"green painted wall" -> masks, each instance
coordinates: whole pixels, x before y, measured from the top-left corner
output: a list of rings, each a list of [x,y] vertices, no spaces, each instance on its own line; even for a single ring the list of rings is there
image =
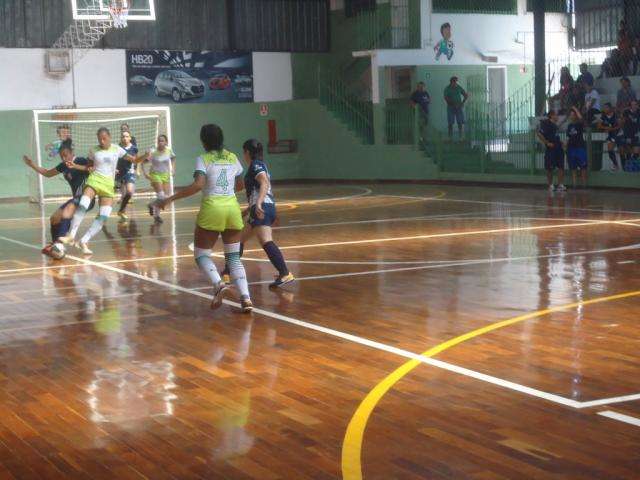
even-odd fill
[[[450,78],[455,75],[459,78],[459,84],[467,90],[468,78],[474,75],[486,75],[487,70],[487,66],[483,65],[453,66],[438,65],[436,66],[418,66],[416,69],[416,81],[425,81],[426,87],[432,98],[430,114],[430,119],[433,126],[441,130],[446,130],[447,126],[446,108],[446,104],[444,100],[444,90],[449,83]],[[527,73],[521,74],[519,65],[510,65],[506,67],[507,69],[507,96],[523,86],[533,78],[532,71],[533,67],[527,67]]]
[[[0,198],[26,196],[28,191],[28,179],[25,166],[21,159],[23,155],[31,153],[32,123],[33,115],[31,111],[0,111],[0,143],[3,147],[0,159],[0,185],[4,186],[0,194]]]

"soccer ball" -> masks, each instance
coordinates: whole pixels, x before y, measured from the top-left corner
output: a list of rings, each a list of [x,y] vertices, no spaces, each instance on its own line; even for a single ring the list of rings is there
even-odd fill
[[[50,253],[51,257],[57,260],[61,260],[66,256],[66,252],[63,244],[61,243],[54,243],[51,248]]]

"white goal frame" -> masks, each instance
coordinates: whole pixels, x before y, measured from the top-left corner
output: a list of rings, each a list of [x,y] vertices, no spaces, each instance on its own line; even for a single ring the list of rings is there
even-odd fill
[[[33,110],[33,128],[32,132],[34,136],[32,144],[35,148],[34,156],[39,167],[43,167],[42,148],[40,133],[40,115],[53,115],[58,114],[63,115],[89,113],[97,114],[101,113],[110,114],[116,113],[134,116],[139,113],[143,113],[148,114],[154,112],[165,116],[167,127],[166,132],[161,132],[167,136],[169,146],[173,145],[172,138],[171,115],[170,107],[166,106],[164,107],[148,106],[150,107],[124,107],[102,108],[62,109]],[[37,174],[37,192],[38,198],[31,200],[41,205],[48,203],[57,203],[68,199],[70,195],[62,196],[55,196],[45,197],[44,186],[44,179],[42,175]],[[148,192],[136,192],[133,198],[155,198],[155,193],[152,191]],[[174,193],[174,175],[169,175],[171,192]],[[72,120],[68,121],[60,120],[60,123],[75,123]],[[115,196],[120,196],[118,192]],[[83,122],[81,120],[75,122]]]

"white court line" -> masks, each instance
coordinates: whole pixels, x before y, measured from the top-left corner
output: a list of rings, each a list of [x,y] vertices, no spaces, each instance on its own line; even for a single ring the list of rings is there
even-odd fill
[[[420,198],[426,200],[431,200],[441,202],[466,203],[481,204],[510,207],[512,206],[519,207],[526,207],[534,209],[543,209],[547,210],[556,208],[560,208],[557,206],[550,207],[546,205],[541,205],[523,204],[506,202],[459,199],[449,197],[437,198],[417,196],[405,195],[381,194],[376,194],[376,196],[385,196],[395,198],[415,199]],[[569,206],[570,209],[575,210],[586,211],[598,213],[612,213],[621,214],[619,213],[638,215],[640,211],[618,210],[585,208]]]
[[[629,424],[640,427],[640,418],[638,418],[623,414],[607,410],[607,411],[598,412],[598,416],[599,415]]]
[[[304,277],[296,277],[296,281],[322,280],[355,276],[360,276],[425,270],[465,266],[488,264],[517,261],[551,258],[561,258],[585,255],[591,255],[634,250],[640,249],[640,244],[634,244],[626,246],[588,251],[582,251],[553,254],[534,256],[494,258],[471,260],[452,261],[448,263],[439,263],[409,267],[404,267],[392,269],[381,269],[333,274],[319,275]],[[260,285],[272,283],[273,279],[266,281],[262,281],[250,282],[249,285]],[[224,258],[224,256],[216,253],[212,255],[217,258]],[[211,287],[198,287],[196,289],[205,289]]]
[[[96,298],[101,300],[121,298],[136,297],[144,295],[140,292],[132,293],[111,295],[105,296],[97,294],[93,291],[90,290],[84,294],[80,294],[65,296],[48,296],[17,301],[0,301],[0,305],[4,305],[8,306],[13,305],[18,305],[26,303],[57,301],[67,301],[75,298],[89,296],[86,294],[96,294]],[[15,315],[20,315],[19,313]]]
[[[504,220],[504,217],[494,216],[479,216],[484,212],[469,212],[467,213],[461,213],[437,215],[409,217],[399,217],[383,219],[366,220],[333,222],[325,223],[307,224],[289,225],[272,227],[273,230],[283,230],[311,228],[333,226],[387,223],[409,221],[432,220],[474,217],[471,219],[487,219]],[[155,239],[173,237],[173,235],[144,235],[132,237],[121,237],[120,239],[131,241],[145,239]],[[588,221],[594,222],[599,220],[581,219],[553,218],[547,218],[541,217],[540,220],[558,221],[563,220]],[[91,244],[111,242],[117,239],[104,239],[100,240],[92,240]],[[193,232],[177,233],[175,236],[193,236]],[[515,210],[509,213],[522,213],[533,209],[521,209]],[[527,217],[516,217],[519,219]],[[291,220],[292,224],[295,221]],[[296,222],[303,222],[301,220]]]
[[[429,365],[466,376],[498,386],[563,405],[575,408],[582,408],[583,403],[554,394],[536,389],[461,367],[395,347],[323,326],[289,317],[283,315],[258,308],[254,308],[253,312],[269,318],[325,334],[361,345],[397,355],[404,358],[417,360]],[[207,294],[125,270],[84,259],[76,257],[69,257],[73,259],[95,267],[136,278],[160,286],[210,300],[214,297]],[[5,241],[37,250],[41,250],[38,246],[32,245],[0,235],[0,239]],[[238,308],[239,304],[224,299],[225,304]]]
[[[640,400],[640,394],[633,394],[629,395],[600,399],[591,401],[581,402],[581,408],[589,408],[597,406],[601,406],[611,404],[627,402],[633,401]]]
[[[362,193],[347,196],[330,198],[315,200],[294,200],[280,203],[281,206],[285,206],[322,203],[341,201],[354,199],[370,195],[373,191],[369,188],[353,186],[352,188],[358,189]],[[0,222],[21,221],[28,221],[41,220],[42,217],[19,217],[17,218],[0,218]],[[180,209],[174,209],[175,213],[194,213],[199,211],[199,208],[184,208]],[[134,212],[129,218],[142,218],[149,217],[148,213],[140,212]],[[248,205],[243,203],[241,207],[245,207]],[[65,201],[72,197],[65,197]]]

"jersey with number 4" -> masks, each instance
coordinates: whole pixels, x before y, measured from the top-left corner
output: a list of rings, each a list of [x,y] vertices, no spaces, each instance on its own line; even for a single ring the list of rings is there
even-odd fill
[[[213,196],[226,197],[235,195],[235,178],[243,173],[243,168],[236,156],[236,155],[226,150],[218,151],[208,152],[197,158],[195,171],[194,175],[201,174],[206,175],[206,183],[203,192],[204,197]]]

